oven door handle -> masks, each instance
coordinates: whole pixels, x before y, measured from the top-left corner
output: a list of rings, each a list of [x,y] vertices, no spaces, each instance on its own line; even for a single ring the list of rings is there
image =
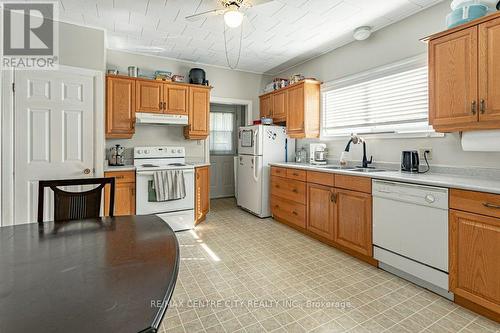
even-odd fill
[[[137,176],[153,176],[154,172],[155,171],[137,171]],[[190,169],[188,170],[183,170],[182,169],[183,173],[192,174],[194,173],[194,169]]]

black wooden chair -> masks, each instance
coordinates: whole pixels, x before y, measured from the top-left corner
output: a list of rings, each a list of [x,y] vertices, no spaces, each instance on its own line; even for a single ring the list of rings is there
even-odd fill
[[[102,191],[106,184],[110,184],[109,217],[113,217],[114,207],[115,183],[114,178],[86,178],[83,179],[47,180],[43,181],[39,181],[38,204],[38,223],[43,225],[43,218],[44,196],[45,188],[48,187],[54,192],[54,222],[67,221],[90,218],[98,218],[100,214]],[[95,188],[87,191],[79,192],[71,192],[62,190],[57,187],[66,186],[82,186],[84,185],[99,185]]]

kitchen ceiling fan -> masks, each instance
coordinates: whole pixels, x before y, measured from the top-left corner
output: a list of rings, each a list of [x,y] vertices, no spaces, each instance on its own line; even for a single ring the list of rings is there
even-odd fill
[[[185,17],[186,20],[191,21],[195,21],[206,18],[210,16],[224,15],[224,21],[228,27],[233,28],[240,26],[243,20],[244,14],[242,11],[242,9],[250,8],[274,1],[275,0],[219,0],[217,1],[219,8],[195,14]]]

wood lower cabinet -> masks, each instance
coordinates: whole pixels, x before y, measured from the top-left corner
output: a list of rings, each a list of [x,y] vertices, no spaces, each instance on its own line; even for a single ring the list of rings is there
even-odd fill
[[[500,129],[500,64],[497,59],[500,51],[500,13],[495,13],[450,30],[425,38],[429,43],[429,122],[439,132],[450,132],[485,129]]]
[[[339,175],[326,172],[306,171],[293,168],[271,167],[271,211],[274,218],[326,243],[337,247],[353,255],[374,265],[378,262],[372,258],[372,210],[371,179],[366,177]]]
[[[188,115],[189,95],[189,87],[181,85],[173,85],[168,83],[163,85],[163,91],[164,113],[170,114],[181,115]]]
[[[331,187],[309,183],[307,186],[307,230],[321,236],[333,241],[334,239],[334,223],[335,215],[334,217],[335,196],[334,189]]]
[[[198,140],[207,138],[209,134],[209,124],[210,118],[209,114],[210,110],[210,87],[189,87],[189,108],[188,125],[184,129],[184,136],[188,139],[196,139]]]
[[[209,192],[210,188],[210,173],[209,166],[204,166],[195,168],[195,225],[205,220],[207,213],[209,212],[210,204]]]
[[[106,77],[106,84],[106,138],[131,138],[135,132],[135,82],[133,79],[114,77]]]
[[[104,172],[105,177],[115,177],[115,185],[114,216],[135,215],[136,211],[136,190],[135,171],[115,171],[111,172]],[[108,184],[105,188],[104,211],[104,215],[107,216],[109,211],[109,204],[110,188]]]
[[[335,223],[334,232],[334,241],[343,246],[361,254],[371,257],[372,253],[372,197],[370,194],[341,189],[335,189],[335,208],[334,219]]]
[[[497,321],[500,315],[500,219],[454,210],[450,210],[450,258],[449,269],[450,289],[453,293],[477,304],[497,314]]]
[[[149,80],[136,80],[136,112],[157,113],[163,113],[163,82],[159,81]]]
[[[449,235],[449,279],[450,289],[455,295],[455,301],[460,304],[500,322],[500,199],[500,195],[469,191],[451,189],[450,194]]]

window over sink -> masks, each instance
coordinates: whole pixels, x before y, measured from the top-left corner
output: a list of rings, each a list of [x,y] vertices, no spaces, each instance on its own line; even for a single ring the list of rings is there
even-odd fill
[[[428,123],[428,69],[426,56],[421,55],[334,81],[324,84],[322,88],[322,137],[344,137],[353,134],[386,136],[387,137],[403,135],[428,136],[437,135]]]

